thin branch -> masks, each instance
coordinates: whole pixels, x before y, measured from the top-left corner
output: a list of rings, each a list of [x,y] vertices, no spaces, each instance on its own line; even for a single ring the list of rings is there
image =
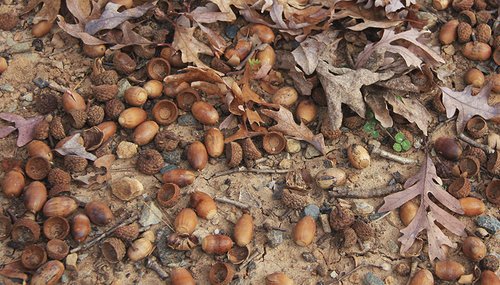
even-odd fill
[[[225,203],[238,207],[242,209],[249,209],[250,207],[249,205],[236,201],[232,200],[228,198],[222,197],[215,197],[214,199],[219,202]]]
[[[339,198],[354,198],[363,199],[377,197],[382,197],[392,193],[398,192],[398,191],[402,190],[400,186],[396,184],[397,185],[393,185],[383,188],[366,189],[356,188],[348,188],[350,187],[335,188],[327,193],[330,197]]]
[[[458,135],[458,138],[471,145],[475,147],[479,148],[483,150],[488,154],[490,154],[494,153],[494,149],[491,148],[487,145],[482,144],[476,141],[462,133]]]
[[[264,174],[282,174],[290,172],[290,170],[286,169],[263,169],[249,168],[245,168],[241,167],[243,168],[236,168],[221,172],[215,174],[210,177],[210,178],[214,178],[222,176],[229,175],[235,173],[244,173],[246,172]]]
[[[371,152],[372,153],[377,154],[382,157],[385,158],[404,164],[417,164],[418,162],[417,160],[400,156],[396,154],[389,152],[386,151],[380,148],[380,142],[373,140],[369,142],[369,145],[373,148]]]

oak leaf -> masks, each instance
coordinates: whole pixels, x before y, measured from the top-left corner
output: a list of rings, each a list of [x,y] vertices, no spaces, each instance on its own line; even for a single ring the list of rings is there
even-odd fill
[[[16,124],[13,126],[0,127],[0,138],[4,138],[17,129],[18,131],[17,146],[21,147],[25,145],[30,142],[33,138],[34,133],[34,129],[39,122],[43,120],[43,116],[38,116],[30,118],[25,118],[19,115],[11,113],[0,113],[0,119]]]
[[[500,118],[500,104],[493,106],[488,105],[488,97],[491,92],[492,86],[492,82],[490,81],[484,86],[476,96],[472,96],[472,86],[468,86],[462,91],[454,91],[446,87],[441,87],[442,93],[442,100],[446,110],[447,117],[450,118],[454,115],[456,110],[458,110],[458,115],[456,123],[457,131],[458,133],[462,133],[466,124],[470,118],[476,115],[483,117],[485,119]]]
[[[182,61],[185,63],[191,62],[200,67],[208,68],[208,66],[199,59],[198,54],[204,54],[213,56],[212,50],[205,44],[201,42],[194,37],[194,32],[197,27],[190,27],[186,20],[186,18],[181,16],[178,21],[175,29],[174,38],[172,43],[172,47],[176,50],[180,50],[182,54]]]
[[[94,154],[87,152],[84,146],[79,142],[81,135],[79,134],[75,134],[66,142],[60,147],[53,150],[64,156],[69,155],[76,155],[92,161],[95,161],[97,158]]]
[[[323,135],[321,134],[314,135],[312,131],[302,122],[298,125],[294,120],[293,114],[289,110],[282,106],[277,110],[279,111],[274,111],[269,109],[265,109],[261,111],[264,115],[269,117],[275,120],[277,124],[269,128],[270,131],[277,131],[282,133],[295,139],[305,141],[309,143],[315,147],[319,151],[323,154],[325,154],[325,145]]]
[[[60,8],[61,4],[61,0],[30,0],[26,6],[20,14],[25,14],[36,8],[38,6],[43,3],[42,8],[38,11],[33,20],[33,23],[36,24],[42,21],[54,22],[56,18]]]
[[[402,236],[398,239],[402,244],[400,250],[402,254],[410,248],[421,231],[426,230],[429,247],[429,257],[431,261],[437,258],[441,260],[446,258],[443,246],[456,247],[434,222],[437,222],[453,233],[460,236],[465,236],[465,226],[463,223],[443,209],[431,199],[430,194],[442,205],[454,212],[460,214],[464,213],[459,201],[445,190],[442,186],[442,180],[436,173],[436,168],[428,154],[424,163],[417,174],[406,181],[404,185],[405,190],[389,195],[384,198],[384,203],[378,211],[379,213],[393,210],[401,206],[408,201],[418,196],[420,200],[420,205],[414,218],[408,226],[401,230]]]

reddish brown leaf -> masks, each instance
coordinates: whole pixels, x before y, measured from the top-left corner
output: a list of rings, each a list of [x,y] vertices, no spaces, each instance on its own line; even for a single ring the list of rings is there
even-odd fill
[[[416,175],[408,179],[404,184],[405,190],[390,195],[384,198],[384,203],[378,212],[390,211],[397,208],[413,198],[420,196],[420,206],[415,217],[409,225],[400,232],[404,235],[398,239],[402,244],[401,249],[401,253],[406,252],[411,246],[421,231],[427,230],[427,234],[429,246],[429,256],[432,262],[436,257],[441,260],[445,259],[446,255],[442,246],[446,245],[451,247],[455,247],[449,239],[439,228],[434,221],[438,222],[454,234],[464,236],[465,234],[465,225],[452,215],[439,207],[439,205],[432,201],[430,194],[449,210],[459,214],[463,214],[463,210],[458,200],[451,195],[443,188],[441,179],[436,173],[436,168],[428,154],[426,160]]]
[[[258,136],[264,134],[263,132],[258,132],[248,131],[248,130],[244,124],[239,124],[239,129],[232,135],[226,138],[225,137],[224,143],[227,143],[247,138],[252,137]]]
[[[0,127],[0,138],[4,138],[17,129],[18,133],[17,146],[20,147],[25,145],[30,142],[33,138],[33,133],[34,129],[39,122],[43,120],[43,116],[38,116],[26,119],[24,117],[11,113],[0,113],[0,119],[16,124],[13,126]]]

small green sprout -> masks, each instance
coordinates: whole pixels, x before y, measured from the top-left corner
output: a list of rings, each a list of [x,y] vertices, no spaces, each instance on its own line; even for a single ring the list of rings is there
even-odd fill
[[[260,64],[260,60],[258,59],[252,59],[252,58],[248,60],[248,64],[249,63],[251,67],[254,67]]]
[[[393,149],[397,152],[407,151],[412,147],[412,143],[408,140],[402,132],[398,132],[394,137],[395,142],[393,145]]]
[[[380,135],[379,131],[376,130],[376,126],[378,122],[375,118],[375,117],[373,113],[374,112],[368,111],[366,115],[367,119],[367,121],[364,125],[363,127],[363,131],[371,135],[375,139],[379,137]]]

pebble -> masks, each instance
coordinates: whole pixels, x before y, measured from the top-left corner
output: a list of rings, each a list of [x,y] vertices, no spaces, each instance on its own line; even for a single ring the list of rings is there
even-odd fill
[[[292,167],[293,163],[294,162],[290,159],[284,159],[281,161],[280,162],[278,166],[281,169],[290,169]]]
[[[12,46],[10,49],[10,53],[22,53],[26,52],[31,51],[31,43],[29,42],[24,42],[22,43],[17,43],[13,45]]]
[[[126,78],[119,80],[117,86],[118,84],[118,92],[117,97],[121,99],[123,98],[124,94],[125,91],[132,86]]]
[[[72,253],[68,255],[67,254],[65,262],[66,264],[65,268],[69,270],[76,271],[77,271],[77,263],[78,257],[77,253]]]
[[[166,162],[174,165],[178,165],[181,163],[182,159],[181,160],[183,151],[180,149],[175,149],[175,150],[167,152],[163,152],[163,157]]]
[[[321,224],[324,232],[327,233],[331,233],[332,231],[329,222],[329,215],[327,214],[321,214],[320,217]]]
[[[1,84],[0,87],[0,91],[13,92],[15,91],[14,87],[12,85],[8,84]]]
[[[224,32],[226,36],[230,39],[234,39],[236,37],[238,30],[239,32],[239,27],[235,25],[229,25],[225,28]]]
[[[274,248],[280,245],[284,240],[283,236],[283,232],[278,230],[270,230],[266,235],[268,239],[269,243],[269,245],[273,248]]]
[[[448,55],[454,55],[456,51],[453,45],[447,45],[443,47],[442,48],[443,52],[447,54]]]
[[[138,145],[134,143],[126,141],[123,141],[118,144],[116,152],[118,157],[118,158],[122,159],[131,158],[137,154],[138,150]]]
[[[307,262],[313,263],[318,261],[317,260],[315,256],[310,252],[303,252],[302,255],[303,259]]]
[[[190,114],[186,114],[179,116],[177,120],[178,125],[183,126],[192,126],[197,124],[198,123],[196,119]]]
[[[321,156],[321,153],[313,146],[309,144],[306,149],[305,152],[304,156],[306,159],[310,159]]]
[[[301,148],[301,146],[300,141],[293,139],[287,139],[286,147],[286,151],[291,154],[300,152]]]
[[[161,222],[162,220],[163,215],[160,209],[158,209],[154,202],[150,202],[149,206],[144,206],[139,219],[139,223],[144,227],[157,224]]]
[[[305,207],[303,212],[303,216],[310,216],[314,218],[315,220],[319,217],[320,213],[320,210],[318,206],[313,204],[311,204]]]
[[[371,205],[363,201],[359,201],[361,202],[354,202],[355,206],[354,207],[354,213],[358,215],[365,216],[369,215],[374,211],[374,207]]]
[[[338,277],[338,273],[335,271],[333,271],[330,273],[330,277],[334,279]]]
[[[481,227],[485,229],[492,234],[495,234],[499,229],[500,231],[500,222],[497,218],[490,216],[481,216],[476,219],[476,224]]]
[[[384,285],[384,282],[378,277],[373,274],[374,273],[369,272],[364,276],[363,283],[365,285]]]

